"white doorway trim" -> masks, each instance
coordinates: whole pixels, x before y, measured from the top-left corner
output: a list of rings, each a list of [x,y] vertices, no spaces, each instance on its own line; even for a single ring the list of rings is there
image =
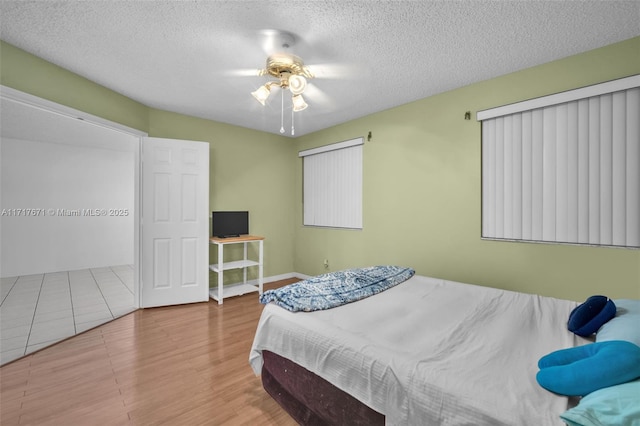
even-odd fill
[[[110,121],[100,117],[53,102],[0,84],[0,97],[12,100],[27,105],[64,116],[83,120],[95,125],[109,129],[140,137],[148,136],[148,133],[114,122]]]
[[[133,149],[135,158],[134,181],[134,204],[135,208],[134,221],[134,304],[137,309],[141,306],[140,300],[141,294],[140,287],[141,279],[140,238],[141,204],[140,189],[141,181],[140,176],[141,172],[140,167],[140,150],[142,138],[149,135],[145,132],[78,110],[2,85],[0,85],[0,98],[5,99],[62,116],[80,120],[86,123],[114,131],[118,131],[136,138],[136,145]]]

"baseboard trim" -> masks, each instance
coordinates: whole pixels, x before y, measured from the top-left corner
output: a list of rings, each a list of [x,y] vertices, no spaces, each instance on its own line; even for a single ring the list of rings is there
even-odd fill
[[[264,278],[264,282],[270,282],[292,278],[305,279],[311,278],[311,276],[296,272],[290,272],[290,273],[273,276],[267,277]]]
[[[288,279],[293,278],[303,279],[307,279],[311,277],[311,276],[295,272],[291,272],[289,273],[281,274],[272,276],[264,277],[262,282],[266,283]],[[258,285],[258,279],[250,279],[252,280],[247,280],[247,284]],[[244,283],[242,282],[237,282],[235,283],[229,283],[223,284],[226,286],[231,286]],[[216,281],[212,283],[217,285]]]

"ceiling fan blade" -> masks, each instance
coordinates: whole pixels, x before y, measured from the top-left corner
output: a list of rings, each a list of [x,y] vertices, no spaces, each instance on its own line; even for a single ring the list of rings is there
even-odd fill
[[[334,103],[332,99],[324,92],[312,83],[307,83],[307,87],[306,87],[303,95],[307,101],[307,103],[314,107],[318,107],[322,109],[328,109],[333,107]]]
[[[255,77],[263,75],[263,70],[255,68],[249,68],[245,69],[226,70],[221,72],[221,76],[230,77]]]
[[[362,70],[357,66],[349,64],[337,64],[306,64],[307,68],[312,72],[315,78],[322,79],[354,79],[363,74]]]

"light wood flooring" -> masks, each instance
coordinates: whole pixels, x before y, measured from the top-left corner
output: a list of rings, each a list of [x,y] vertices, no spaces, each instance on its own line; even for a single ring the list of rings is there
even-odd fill
[[[263,390],[259,377],[254,376],[248,362],[249,351],[263,305],[258,302],[257,293],[226,299],[221,306],[214,302],[139,310],[0,367],[0,422],[3,426],[18,425],[253,425],[296,425],[295,421]],[[264,285],[266,289],[275,288],[298,280],[290,279]]]

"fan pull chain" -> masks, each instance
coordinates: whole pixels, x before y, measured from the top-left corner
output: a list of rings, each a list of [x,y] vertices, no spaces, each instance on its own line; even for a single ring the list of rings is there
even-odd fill
[[[282,87],[281,92],[282,96],[281,97],[281,126],[280,133],[283,134],[284,134],[285,130],[284,129],[284,117],[283,119],[284,113],[284,90]]]
[[[291,134],[292,136],[295,135],[294,122],[294,111],[292,107],[291,121],[292,125],[291,130]]]

